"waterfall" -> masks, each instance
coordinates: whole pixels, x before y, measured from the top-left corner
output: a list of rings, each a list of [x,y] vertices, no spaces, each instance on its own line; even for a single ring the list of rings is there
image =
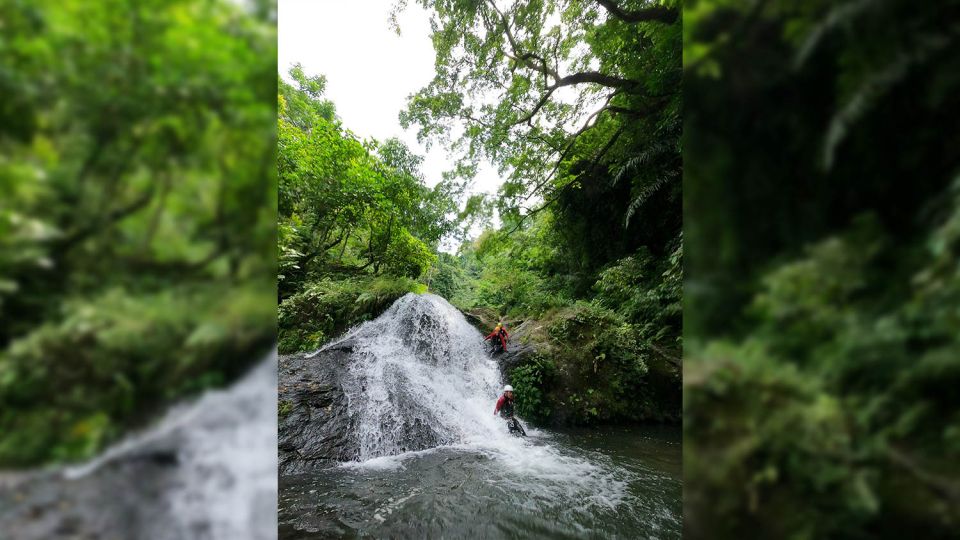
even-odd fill
[[[658,538],[679,536],[679,482],[627,456],[630,448],[595,449],[590,436],[573,437],[553,430],[528,427],[529,437],[514,437],[493,410],[503,382],[498,365],[488,354],[482,336],[457,309],[439,296],[406,294],[374,320],[363,323],[312,354],[294,354],[281,360],[281,396],[291,407],[281,427],[282,451],[291,464],[286,474],[281,472],[280,518],[282,539],[299,540],[302,530],[320,537],[440,537],[495,538],[524,536]]]
[[[128,437],[85,464],[66,468],[60,474],[36,483],[37,500],[43,500],[53,490],[72,509],[61,518],[79,520],[83,530],[90,529],[91,537],[109,536],[166,539],[193,538],[260,540],[276,537],[277,471],[276,441],[277,437],[276,413],[277,357],[275,351],[240,380],[227,388],[209,391],[197,399],[173,407],[150,429]],[[13,535],[22,538],[46,538],[52,533],[44,528],[32,526]],[[15,530],[22,525],[16,520],[5,526]],[[50,527],[60,527],[57,519],[52,519]]]
[[[355,427],[360,446],[359,461],[399,454],[404,452],[505,436],[503,423],[492,416],[493,405],[498,395],[501,379],[496,363],[487,356],[481,334],[469,324],[461,313],[441,297],[432,294],[416,295],[410,293],[398,300],[380,317],[364,324],[348,335],[354,345],[350,368],[344,384],[351,422]]]

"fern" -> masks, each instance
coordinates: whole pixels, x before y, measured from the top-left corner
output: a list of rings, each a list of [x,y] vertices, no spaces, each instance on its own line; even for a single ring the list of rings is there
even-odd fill
[[[803,43],[799,48],[794,60],[794,69],[799,70],[821,42],[825,36],[842,25],[846,24],[878,3],[876,0],[858,0],[834,7],[807,35]]]
[[[652,183],[644,187],[636,197],[634,197],[627,209],[625,217],[624,228],[628,228],[632,217],[640,207],[643,204],[655,193],[661,189],[666,185],[674,178],[680,175],[677,170],[667,170]]]
[[[672,153],[676,150],[673,145],[667,142],[656,142],[628,160],[614,175],[611,185],[614,186],[621,180],[632,173],[639,171],[641,165],[649,163],[656,157]]]
[[[933,35],[921,40],[912,50],[898,54],[893,60],[881,69],[870,73],[846,102],[831,118],[824,141],[822,157],[822,167],[828,171],[833,164],[837,147],[845,138],[850,128],[872,108],[884,94],[905,78],[910,68],[923,63],[935,53],[946,48],[955,41],[957,33],[945,35]]]

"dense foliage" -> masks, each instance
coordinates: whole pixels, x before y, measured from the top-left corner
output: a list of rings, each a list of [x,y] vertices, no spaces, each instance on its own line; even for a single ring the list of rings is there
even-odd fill
[[[960,284],[958,280],[960,197],[957,123],[944,122],[960,113],[960,59],[956,29],[957,3],[871,2],[758,2],[749,7],[736,1],[691,2],[687,14],[685,105],[687,282],[685,289],[685,323],[688,331],[684,399],[686,538],[777,538],[954,537],[960,524],[960,418],[956,388],[960,385]]]
[[[400,120],[418,127],[422,141],[444,143],[458,162],[457,172],[468,179],[482,158],[494,162],[506,180],[493,201],[503,224],[466,243],[455,257],[441,257],[428,272],[428,284],[464,309],[496,314],[512,324],[527,323],[514,339],[534,343],[537,353],[508,369],[507,377],[517,388],[519,410],[532,419],[579,423],[679,418],[681,236],[680,133],[681,24],[677,4],[572,0],[537,2],[455,2],[422,0],[432,17],[437,76],[411,99]]]
[[[518,406],[530,418],[553,422],[586,423],[679,418],[681,236],[680,231],[680,22],[676,4],[651,7],[571,0],[563,2],[518,2],[505,9],[493,2],[421,2],[432,15],[437,58],[435,79],[411,98],[400,122],[417,128],[424,143],[445,142],[457,165],[431,189],[418,172],[420,159],[397,141],[361,141],[340,124],[333,104],[323,98],[324,78],[308,76],[296,65],[280,84],[280,352],[312,349],[352,324],[379,314],[395,297],[425,285],[464,310],[479,310],[512,323],[541,321],[540,330],[516,339],[534,340],[538,353],[507,369],[507,376],[518,388]],[[475,194],[465,199],[465,189],[481,158],[495,162],[506,181],[494,199]],[[438,252],[439,245],[465,239],[456,255]],[[467,235],[486,224],[486,230],[470,240]],[[491,226],[494,210],[500,216],[501,226]]]
[[[434,81],[412,97],[400,120],[419,127],[422,140],[449,140],[448,148],[460,159],[460,171],[469,174],[482,156],[497,164],[506,181],[497,197],[503,220],[516,224],[524,216],[554,204],[569,246],[587,259],[580,262],[588,272],[643,245],[657,249],[676,236],[680,222],[679,206],[680,183],[680,129],[681,27],[678,10],[672,2],[652,7],[636,2],[578,0],[515,2],[501,8],[495,1],[459,2],[421,0],[433,15],[433,40],[438,58]]]
[[[287,298],[280,304],[278,318],[280,333],[279,349],[283,352],[292,352],[304,350],[313,350],[355,325],[372,318],[385,310],[398,298],[409,292],[421,293],[426,291],[426,286],[407,277],[354,275],[335,273],[320,277],[306,284],[303,288]]]
[[[0,4],[0,88],[0,334],[0,467],[85,458],[132,425],[140,424],[177,396],[231,380],[266,351],[274,338],[273,321],[275,226],[271,209],[276,198],[274,139],[275,34],[269,1],[242,8],[232,2],[141,1],[113,0],[102,2],[17,0]]]
[[[442,181],[429,188],[419,170],[422,158],[412,153],[400,140],[392,139],[383,142],[358,140],[337,118],[334,105],[323,97],[325,78],[306,75],[298,65],[288,71],[292,83],[279,79],[279,290],[279,347],[281,353],[313,349],[356,323],[377,315],[404,293],[426,289],[415,281],[435,263],[440,240],[460,229],[456,204],[462,188],[450,181]]]
[[[459,308],[490,320],[505,320],[514,334],[510,348],[533,346],[534,352],[524,356],[518,366],[507,365],[507,378],[517,390],[518,410],[526,418],[547,423],[582,424],[651,420],[679,420],[680,321],[681,317],[681,248],[678,242],[668,259],[655,259],[643,251],[616,261],[594,275],[595,284],[584,293],[578,293],[577,277],[557,269],[564,269],[560,240],[540,235],[550,228],[542,221],[552,214],[545,212],[532,221],[532,227],[509,235],[488,230],[478,241],[465,245],[458,257],[445,256],[430,274],[430,290],[441,291]]]

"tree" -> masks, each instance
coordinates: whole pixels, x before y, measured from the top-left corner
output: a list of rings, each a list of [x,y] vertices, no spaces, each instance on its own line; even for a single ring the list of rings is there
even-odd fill
[[[336,119],[334,106],[323,97],[324,77],[307,76],[298,65],[289,70],[296,87],[282,80],[279,84],[279,133],[280,215],[281,299],[297,292],[314,276],[332,271],[371,272],[418,278],[430,265],[440,241],[456,229],[457,200],[463,190],[452,182],[444,180],[429,188],[420,171],[422,159],[397,139],[360,141]]]
[[[104,2],[17,0],[0,5],[5,37],[0,48],[0,85],[4,92],[0,118],[0,294],[0,466],[85,458],[180,395],[230,381],[258,358],[274,339],[273,284],[276,226],[271,209],[276,201],[274,76],[275,36],[267,2],[254,2],[242,7],[230,2],[148,1],[109,0]]]
[[[673,3],[642,7],[605,1],[516,2],[504,9],[492,0],[477,2],[421,1],[432,12],[438,73],[431,83],[410,98],[408,109],[401,114],[403,125],[418,125],[422,141],[446,140],[451,132],[450,148],[460,157],[464,171],[470,171],[484,155],[495,162],[507,179],[500,193],[500,215],[514,224],[590,183],[610,182],[612,177],[628,186],[628,204],[614,215],[627,228],[631,219],[662,210],[643,207],[655,192],[672,189],[679,194],[680,25],[678,8]],[[678,196],[670,202],[679,208]]]

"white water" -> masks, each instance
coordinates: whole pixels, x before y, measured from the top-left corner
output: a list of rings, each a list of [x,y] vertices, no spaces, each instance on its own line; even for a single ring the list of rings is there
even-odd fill
[[[492,413],[503,382],[496,363],[487,356],[481,334],[455,308],[440,296],[407,294],[377,319],[366,323],[348,334],[355,344],[346,390],[349,413],[355,420],[360,440],[359,462],[343,464],[347,467],[380,471],[404,468],[406,463],[444,448],[476,453],[495,461],[499,485],[528,494],[531,499],[550,501],[584,510],[594,507],[613,509],[625,501],[630,474],[612,464],[563,451],[550,443],[543,433],[528,427],[528,439],[510,436],[503,420]]]
[[[153,428],[124,440],[86,464],[64,470],[64,477],[74,481],[94,475],[114,463],[159,452],[176,455],[176,465],[170,467],[165,484],[171,487],[159,495],[154,508],[143,509],[144,514],[153,517],[142,521],[142,537],[157,539],[202,538],[231,540],[276,538],[277,471],[276,374],[277,358],[274,352],[241,380],[227,389],[208,392],[195,401],[174,407]]]

